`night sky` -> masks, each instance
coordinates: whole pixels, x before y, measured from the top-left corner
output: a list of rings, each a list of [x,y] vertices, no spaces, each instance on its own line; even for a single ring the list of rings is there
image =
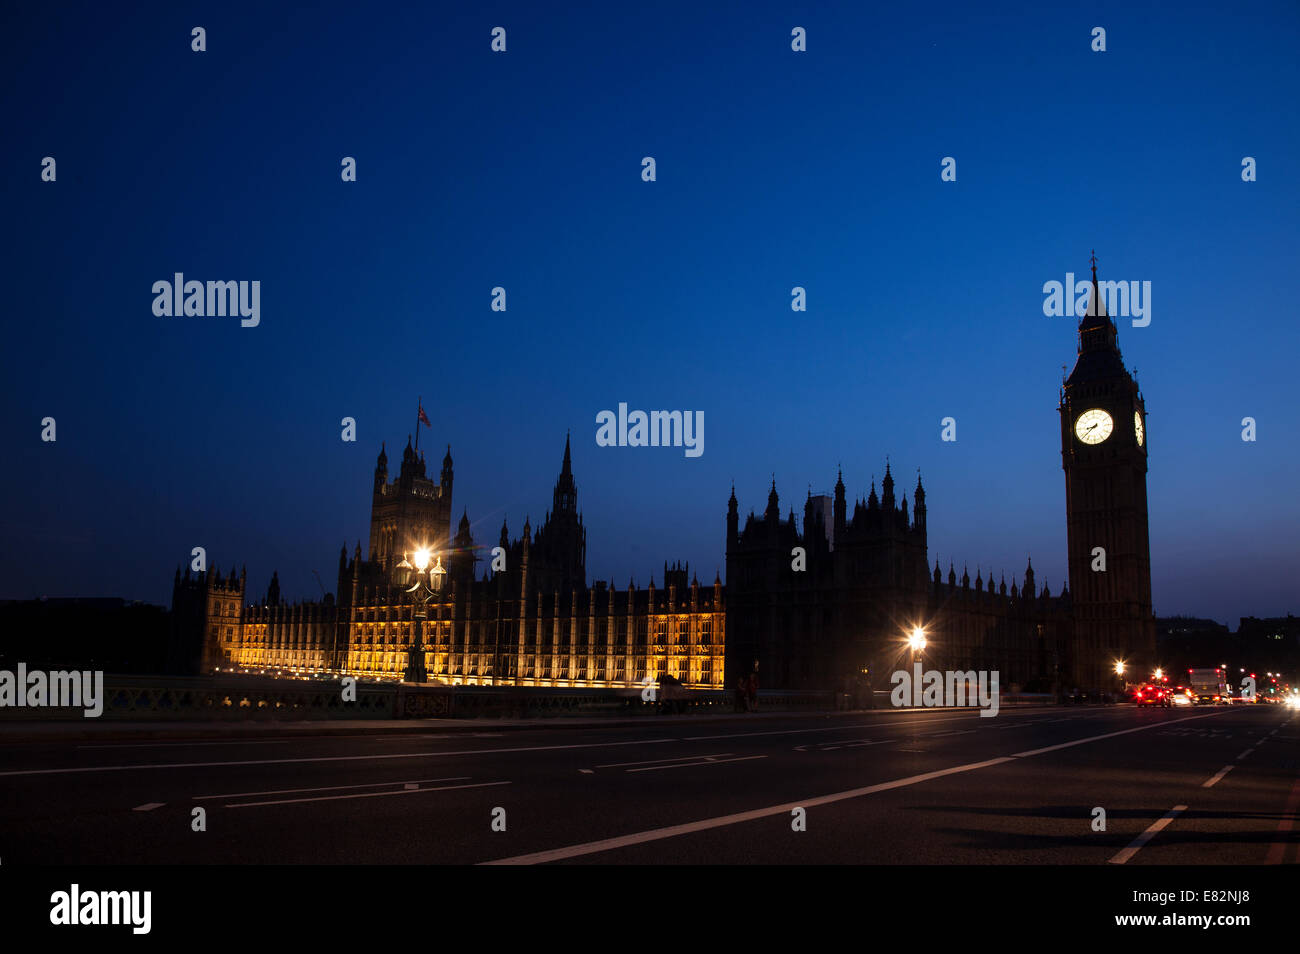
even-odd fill
[[[0,598],[109,595],[168,603],[173,570],[200,544],[219,567],[247,564],[251,597],[278,571],[286,598],[319,598],[314,568],[332,591],[340,545],[367,538],[373,464],[384,440],[394,471],[422,398],[433,424],[419,438],[434,473],[449,442],[455,462],[454,521],[466,507],[478,542],[494,545],[504,516],[514,537],[546,512],[569,429],[592,578],[662,582],[662,561],[686,560],[708,582],[724,564],[726,504],[733,478],[743,514],[763,510],[774,473],[784,511],[833,486],[840,463],[852,503],[890,463],[909,502],[919,466],[928,492],[930,560],[1023,576],[1027,555],[1055,594],[1067,572],[1057,393],[1076,348],[1075,320],[1043,316],[1044,282],[1085,275],[1095,248],[1101,278],[1152,282],[1151,326],[1117,322],[1125,363],[1136,368],[1149,413],[1151,549],[1155,613],[1236,618],[1294,613],[1300,576],[1295,285],[1300,248],[1299,11],[1291,2],[1235,7],[1121,2],[1046,11],[1037,3],[936,5],[606,4],[546,11],[538,4],[321,5],[294,13],[252,5],[22,5],[4,32],[4,253],[7,312],[3,372]],[[595,416],[619,406],[704,411],[704,451],[596,447]],[[197,280],[260,280],[262,321],[153,315],[151,285],[178,272]],[[957,418],[958,441],[940,442],[940,418]],[[790,51],[792,27],[807,28],[808,52]],[[492,27],[507,28],[507,53],[490,51]],[[191,52],[191,27],[207,28],[207,52]],[[807,288],[808,312],[790,311],[794,285]],[[1258,159],[1258,182],[1241,181],[1242,157]],[[357,158],[357,182],[340,181],[342,157]],[[940,182],[942,157],[957,159],[957,182]],[[339,439],[344,415],[358,420],[357,442]],[[641,181],[641,157],[656,157],[657,182]],[[490,311],[492,287],[506,288],[508,311]],[[42,157],[56,157],[57,182],[41,182]],[[44,416],[57,419],[57,443],[39,439]],[[1092,27],[1107,29],[1107,52],[1090,50]],[[1244,416],[1257,418],[1258,441],[1241,441]]]

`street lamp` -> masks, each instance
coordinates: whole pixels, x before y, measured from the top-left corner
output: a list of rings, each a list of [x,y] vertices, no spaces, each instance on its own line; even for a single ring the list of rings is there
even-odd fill
[[[430,568],[429,563],[432,555],[427,548],[420,548],[413,554],[414,566],[405,558],[394,567],[394,579],[411,597],[414,609],[411,640],[408,649],[408,661],[403,677],[404,681],[422,683],[427,681],[427,670],[425,665],[421,627],[428,614],[427,605],[436,598],[442,589],[446,572],[442,566],[440,556],[436,556],[436,565]]]
[[[923,657],[923,653],[927,645],[927,640],[924,628],[921,626],[914,626],[907,639],[907,643],[911,651],[914,668],[918,661],[922,663],[922,668],[924,668]]]

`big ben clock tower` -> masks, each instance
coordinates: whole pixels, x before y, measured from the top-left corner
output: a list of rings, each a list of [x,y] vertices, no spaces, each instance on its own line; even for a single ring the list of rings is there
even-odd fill
[[[1069,576],[1074,622],[1073,658],[1067,663],[1080,687],[1111,688],[1116,686],[1115,662],[1124,661],[1128,674],[1144,679],[1155,662],[1155,628],[1152,613],[1146,477],[1149,438],[1144,403],[1137,384],[1125,367],[1117,342],[1117,330],[1099,294],[1094,254],[1090,307],[1078,326],[1079,340],[1077,362],[1063,385],[1060,406],[1063,466],[1066,482]]]

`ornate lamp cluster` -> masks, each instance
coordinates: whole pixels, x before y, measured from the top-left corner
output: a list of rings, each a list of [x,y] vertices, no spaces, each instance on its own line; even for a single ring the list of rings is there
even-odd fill
[[[401,562],[393,568],[394,582],[403,588],[411,598],[414,609],[411,644],[408,649],[408,662],[404,675],[405,682],[427,682],[427,671],[425,666],[421,623],[428,617],[427,605],[441,594],[446,574],[438,554],[435,566],[429,567],[430,560],[436,556],[427,549],[422,547],[413,554],[414,564],[409,562],[405,553]]]

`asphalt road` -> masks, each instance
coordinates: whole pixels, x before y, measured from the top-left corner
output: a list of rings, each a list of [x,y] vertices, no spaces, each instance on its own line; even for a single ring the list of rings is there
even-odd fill
[[[0,735],[0,864],[525,863],[675,864],[724,863],[1207,865],[1295,862],[1300,841],[1300,725],[1293,709],[1257,705],[1193,709],[1079,708],[1004,709],[996,718],[980,718],[975,710],[894,710],[808,717],[762,714],[702,722],[653,717],[635,726],[555,726],[495,732],[490,721],[469,729],[333,737],[327,724],[311,734],[230,739],[19,743]],[[194,808],[206,810],[206,831],[192,831]],[[1105,831],[1094,831],[1095,808],[1105,810]],[[794,831],[795,807],[803,809],[806,830]],[[504,809],[504,831],[494,830],[494,809]]]

